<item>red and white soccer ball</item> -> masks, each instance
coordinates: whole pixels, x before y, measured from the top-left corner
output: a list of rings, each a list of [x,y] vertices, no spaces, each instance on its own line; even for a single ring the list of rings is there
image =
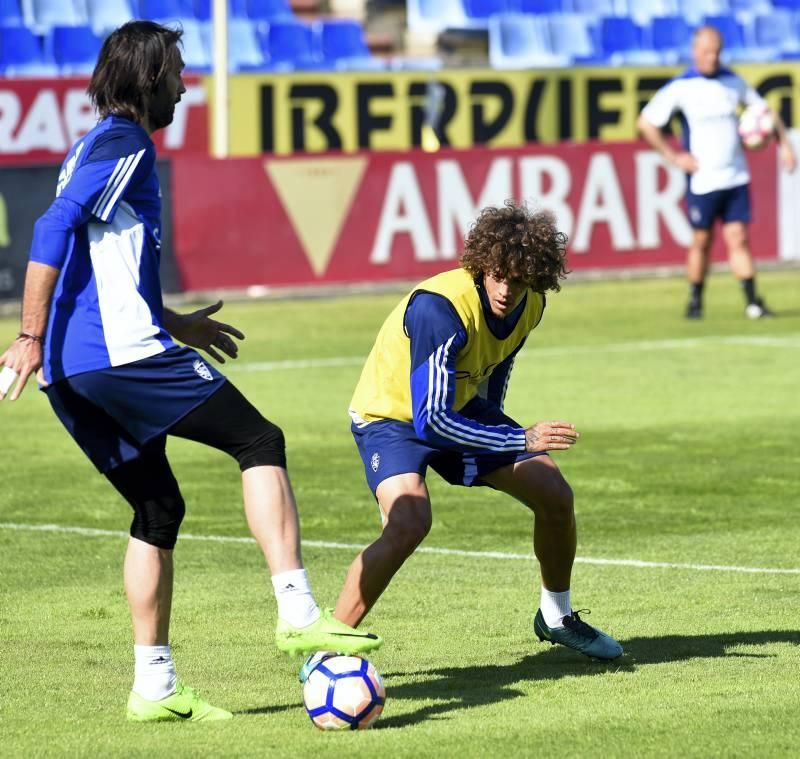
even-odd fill
[[[757,150],[766,146],[773,138],[775,126],[775,120],[769,109],[762,105],[753,105],[746,108],[741,114],[739,118],[738,131],[744,147],[751,150]]]
[[[375,722],[383,710],[385,701],[385,690],[381,677],[370,662],[357,656],[343,656],[321,653],[316,655],[320,660],[308,677],[303,688],[304,707],[315,726],[322,730],[345,730],[366,729]]]

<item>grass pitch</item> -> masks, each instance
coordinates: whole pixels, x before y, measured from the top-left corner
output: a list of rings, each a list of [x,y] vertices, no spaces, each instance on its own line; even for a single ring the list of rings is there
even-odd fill
[[[296,674],[300,661],[283,657],[272,646],[275,612],[266,570],[253,542],[186,539],[178,544],[172,644],[181,677],[237,716],[228,724],[131,725],[124,722],[124,705],[132,677],[132,648],[120,570],[130,512],[59,426],[43,395],[30,388],[18,403],[0,405],[0,756],[236,756],[390,756],[778,757],[795,755],[800,741],[800,577],[798,504],[800,357],[800,271],[763,274],[759,284],[780,318],[756,323],[744,320],[739,290],[727,274],[710,280],[705,321],[689,324],[681,318],[686,286],[679,280],[569,284],[551,299],[544,319],[515,365],[506,409],[522,423],[560,417],[574,422],[583,435],[577,447],[555,457],[576,492],[580,547],[573,588],[575,605],[592,609],[590,620],[621,639],[627,654],[614,664],[594,663],[566,649],[539,644],[530,629],[540,587],[530,548],[531,517],[523,507],[490,490],[451,488],[430,474],[435,526],[424,545],[463,553],[419,553],[408,562],[366,622],[387,640],[373,660],[387,684],[387,706],[375,729],[363,733],[324,734],[314,729],[303,710]],[[398,295],[226,305],[222,316],[248,333],[239,360],[226,373],[287,434],[290,469],[300,504],[306,560],[319,601],[332,605],[355,549],[325,547],[326,542],[365,544],[378,533],[378,519],[349,430],[346,405],[377,329]],[[237,466],[219,452],[175,440],[168,450],[189,507],[183,533],[198,537],[246,538]],[[109,531],[113,534],[33,530],[44,524]],[[18,325],[0,320],[0,344],[7,345]]]

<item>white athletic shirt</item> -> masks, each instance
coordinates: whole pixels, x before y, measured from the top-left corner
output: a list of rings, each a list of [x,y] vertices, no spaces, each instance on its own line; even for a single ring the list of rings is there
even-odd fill
[[[747,184],[750,180],[746,159],[738,133],[738,108],[764,102],[760,95],[740,77],[728,69],[722,68],[713,76],[702,75],[694,68],[690,68],[660,89],[642,111],[642,116],[655,127],[664,128],[676,112],[681,115],[684,147],[698,160],[699,168],[690,178],[689,190],[695,194],[703,194]]]

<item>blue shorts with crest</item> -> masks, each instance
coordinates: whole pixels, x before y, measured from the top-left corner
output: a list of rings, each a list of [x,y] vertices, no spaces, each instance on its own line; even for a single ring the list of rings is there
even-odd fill
[[[736,222],[750,223],[751,217],[751,208],[749,190],[749,183],[735,187],[703,194],[695,194],[688,192],[686,196],[689,220],[691,225],[694,229],[710,229],[718,217],[723,223]]]
[[[464,451],[447,450],[431,446],[419,438],[412,423],[391,420],[373,421],[362,427],[352,424],[352,432],[363,463],[368,484],[374,495],[381,481],[398,474],[417,473],[425,477],[429,466],[449,483],[468,487],[489,485],[482,478],[499,468],[546,453],[530,453],[476,454]],[[477,397],[458,412],[483,424],[492,425],[506,424],[516,426],[521,426],[497,408]]]

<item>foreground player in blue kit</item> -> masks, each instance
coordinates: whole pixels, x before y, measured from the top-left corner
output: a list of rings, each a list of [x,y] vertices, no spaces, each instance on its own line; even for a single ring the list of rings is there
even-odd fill
[[[173,580],[173,551],[186,507],[164,451],[168,434],[203,443],[229,453],[241,468],[247,522],[269,564],[278,607],[276,646],[291,654],[326,649],[360,654],[381,646],[378,636],[353,630],[317,607],[302,563],[297,509],[287,473],[283,434],[278,427],[264,418],[231,383],[192,349],[178,345],[174,339],[203,350],[219,361],[237,357],[239,330],[210,318],[222,303],[182,316],[163,307],[159,275],[161,203],[151,133],[168,125],[183,91],[180,32],[141,20],[121,26],[105,41],[88,90],[102,120],[73,146],[62,167],[54,203],[36,223],[26,278],[20,335],[0,358],[0,364],[19,375],[10,400],[18,398],[30,376],[36,371],[54,411],[80,447],[135,511],[124,566],[124,583],[134,626],[135,676],[126,714],[133,721],[228,719],[231,713],[207,703],[178,679],[168,643]]]
[[[337,618],[357,627],[431,528],[432,509],[425,478],[429,466],[452,485],[490,486],[517,499],[534,513],[533,547],[541,569],[541,601],[532,626],[538,638],[571,647],[593,658],[614,659],[623,653],[617,641],[583,621],[571,605],[571,575],[577,540],[572,490],[547,452],[571,448],[579,436],[573,424],[561,421],[543,422],[524,427],[503,413],[504,399],[515,357],[544,314],[545,292],[560,290],[559,280],[565,276],[565,236],[557,230],[553,216],[508,202],[503,208],[484,208],[467,236],[460,267],[420,283],[388,316],[367,359],[351,403],[352,431],[364,465],[367,482],[379,505],[383,526],[382,534],[356,558],[350,568],[335,610]],[[301,671],[302,680],[317,663],[312,656]]]

